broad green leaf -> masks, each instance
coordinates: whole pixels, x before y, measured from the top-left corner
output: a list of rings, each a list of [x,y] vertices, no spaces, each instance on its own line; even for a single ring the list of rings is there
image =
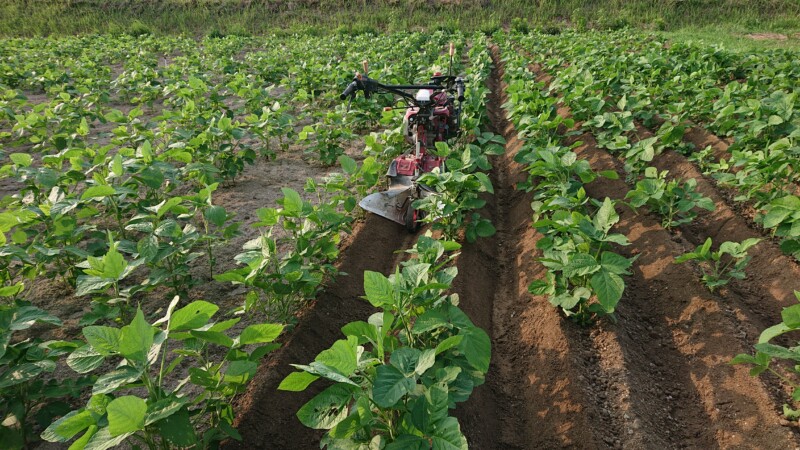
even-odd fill
[[[394,303],[393,294],[393,288],[389,280],[381,273],[369,271],[364,271],[364,286],[366,298],[373,306],[378,307],[385,305],[390,305]]]
[[[93,275],[97,275],[114,280],[120,280],[125,272],[128,265],[123,256],[120,252],[116,250],[117,245],[113,245],[103,257],[103,274],[91,274]]]
[[[0,389],[4,389],[13,386],[30,381],[45,371],[51,371],[55,369],[55,363],[49,360],[33,363],[24,363],[13,366],[10,370],[4,373],[0,379]]]
[[[614,205],[610,198],[606,197],[603,202],[603,203],[597,212],[593,220],[595,228],[607,232],[620,218],[614,209]]]
[[[201,339],[224,347],[229,348],[233,347],[234,343],[233,339],[221,332],[211,331],[192,330],[190,332],[192,336],[196,337]]]
[[[46,323],[59,326],[63,323],[56,317],[39,308],[32,306],[21,306],[16,309],[10,322],[8,329],[12,331],[17,331],[30,328],[35,323]]]
[[[98,378],[93,387],[92,394],[94,395],[111,393],[120,388],[123,388],[131,384],[138,382],[142,376],[142,371],[130,366],[123,366],[118,369],[105,373]]]
[[[400,370],[403,374],[408,375],[412,374],[415,370],[417,364],[421,355],[421,351],[410,347],[401,347],[392,353],[390,359],[390,364]]]
[[[30,154],[24,153],[13,153],[8,156],[14,164],[21,167],[28,167],[32,165],[33,160]]]
[[[159,205],[156,209],[156,214],[159,219],[178,205],[183,201],[183,197],[173,197],[166,200]]]
[[[478,179],[481,185],[486,192],[490,193],[494,193],[493,187],[491,181],[485,173],[481,172],[475,172],[473,175]]]
[[[342,327],[341,331],[346,336],[353,336],[359,339],[359,344],[363,344],[369,342],[377,342],[378,338],[378,331],[374,325],[361,321],[354,321],[356,322],[351,322]],[[419,322],[419,317],[415,325]]]
[[[385,446],[384,450],[427,450],[431,449],[431,445],[427,439],[419,436],[408,434],[402,434],[393,441]]]
[[[357,366],[357,338],[351,336],[344,340],[337,340],[330,348],[319,353],[315,359],[315,361],[319,362],[336,370],[343,375],[348,376],[356,370]]]
[[[245,345],[250,344],[271,342],[279,336],[283,329],[283,325],[273,324],[258,324],[254,325],[250,325],[243,330],[240,336],[240,344]]]
[[[601,256],[601,265],[604,269],[616,274],[626,274],[633,262],[632,260],[610,251],[604,251]]]
[[[189,400],[187,399],[177,399],[173,397],[168,397],[148,405],[148,410],[145,419],[145,426],[149,425],[170,416],[174,414],[184,407]]]
[[[382,365],[377,367],[373,389],[373,399],[376,405],[382,408],[390,408],[396,404],[403,396],[411,392],[415,388],[416,383],[414,378],[408,378],[396,368],[392,366]]]
[[[800,328],[800,303],[783,309],[781,313],[783,323],[787,326],[793,328]]]
[[[622,295],[625,286],[624,282],[620,276],[607,270],[603,269],[592,276],[591,283],[593,289],[597,295],[598,300],[607,314],[614,312],[616,306]]]
[[[298,192],[290,188],[282,188],[281,190],[284,196],[283,201],[283,207],[286,212],[292,214],[297,214],[301,212],[303,208],[303,202]]]
[[[175,446],[175,447],[184,448],[192,447],[196,442],[196,432],[194,427],[191,422],[189,413],[185,409],[181,409],[174,413],[157,422],[156,427],[160,436]],[[226,420],[222,419],[223,423]]]
[[[123,160],[121,154],[117,153],[112,160],[111,166],[111,170],[113,174],[117,177],[121,177],[123,174]]]
[[[758,343],[764,343],[769,342],[773,338],[780,335],[795,329],[790,327],[783,323],[780,323],[764,329],[759,336]]]
[[[435,329],[444,327],[448,328],[452,327],[445,313],[436,309],[427,311],[422,315],[417,318],[412,328],[412,332],[415,334],[421,334]]]
[[[83,333],[87,341],[93,348],[96,352],[104,356],[109,356],[118,351],[121,334],[121,330],[112,327],[102,326],[91,326],[83,328]]]
[[[425,349],[420,355],[416,366],[415,371],[418,375],[422,375],[430,368],[435,364],[436,350],[432,349]]]
[[[755,347],[758,351],[768,355],[774,358],[788,359],[795,361],[800,361],[800,352],[796,349],[788,349],[784,347],[777,345],[766,343],[760,343],[755,345]]]
[[[0,287],[0,297],[13,297],[17,295],[24,290],[24,283],[20,282],[12,285]],[[2,245],[1,241],[0,245]]]
[[[147,406],[145,400],[135,396],[124,396],[112,400],[107,407],[108,421],[108,429],[112,437],[118,436],[143,429],[145,422],[145,417],[147,410]]]
[[[432,437],[432,450],[464,450],[468,447],[466,438],[461,431],[458,421],[455,417],[448,417],[438,424],[435,434]]]
[[[243,385],[251,378],[255,375],[258,366],[257,362],[246,360],[231,361],[225,371],[224,381],[228,383],[233,383]]]
[[[435,350],[436,355],[438,355],[445,351],[458,346],[464,338],[463,333],[458,335],[450,336],[442,341],[438,344]]]
[[[66,442],[79,433],[90,426],[97,423],[89,410],[82,409],[73,411],[62,417],[51,424],[47,428],[41,435],[42,439],[49,442]]]
[[[95,185],[97,186],[92,186],[85,190],[81,197],[81,200],[84,200],[92,198],[103,198],[112,195],[116,192],[112,186],[106,185]]]
[[[103,427],[98,430],[89,440],[86,445],[82,450],[104,450],[115,447],[127,439],[133,432],[126,433],[116,436],[112,436],[108,427]]]
[[[478,236],[483,237],[488,237],[493,235],[496,233],[496,229],[490,221],[486,220],[480,220],[476,225],[475,229]]]
[[[122,328],[119,346],[119,353],[124,357],[130,360],[145,363],[154,340],[154,333],[155,329],[145,321],[144,316],[141,309],[137,308],[136,314],[130,325],[127,325]]]
[[[780,208],[773,208],[764,216],[762,224],[765,228],[769,229],[774,228],[781,224],[784,220],[792,214],[792,211],[786,209]]]
[[[566,266],[564,266],[563,271],[564,276],[571,278],[577,276],[584,276],[599,271],[601,266],[593,256],[585,253],[575,253],[570,259]]]
[[[209,320],[219,309],[217,305],[201,300],[197,300],[175,311],[172,315],[169,324],[169,331],[184,331],[196,329],[205,326]]]
[[[97,292],[103,291],[113,284],[113,280],[108,279],[96,276],[82,275],[77,276],[75,296],[82,296]]]
[[[491,340],[485,331],[477,327],[473,327],[460,333],[463,338],[458,347],[473,367],[479,371],[484,373],[488,371],[491,357]]]
[[[292,391],[297,392],[305,390],[310,384],[319,378],[319,376],[304,371],[300,372],[294,372],[290,374],[282,381],[278,387],[278,390]]]
[[[95,350],[89,345],[84,345],[71,353],[67,358],[67,365],[76,372],[81,374],[89,372],[100,366],[104,362],[105,357]]]
[[[301,423],[310,428],[317,429],[328,429],[332,428],[347,417],[348,413],[347,405],[350,403],[352,396],[352,391],[343,385],[335,384],[314,397],[297,411],[297,416]]]
[[[227,219],[227,213],[224,207],[215,205],[208,208],[205,212],[205,216],[207,220],[213,224],[218,227],[222,227],[225,223]]]
[[[346,173],[349,175],[353,175],[357,172],[358,168],[356,161],[349,157],[345,155],[340,155],[338,160],[344,171]]]

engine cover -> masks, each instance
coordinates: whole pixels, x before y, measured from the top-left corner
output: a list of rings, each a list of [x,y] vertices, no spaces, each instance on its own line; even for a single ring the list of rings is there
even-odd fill
[[[395,167],[397,175],[413,176],[415,174],[416,166],[416,158],[412,155],[404,155],[395,159],[396,166]]]

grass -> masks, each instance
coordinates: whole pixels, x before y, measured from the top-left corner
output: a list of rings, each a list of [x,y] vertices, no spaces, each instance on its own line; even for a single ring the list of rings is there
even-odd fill
[[[777,32],[791,36],[800,32],[800,0],[612,0],[598,1],[576,0],[494,0],[454,0],[444,1],[396,0],[389,2],[374,0],[27,0],[3,0],[0,6],[0,36],[30,36],[108,33],[209,35],[284,33],[303,32],[317,34],[336,32],[340,34],[437,28],[492,31],[501,27],[536,28],[616,28],[628,26],[665,32],[670,39],[702,39],[739,48],[798,46],[798,38],[778,42],[754,41],[742,36],[750,32]]]

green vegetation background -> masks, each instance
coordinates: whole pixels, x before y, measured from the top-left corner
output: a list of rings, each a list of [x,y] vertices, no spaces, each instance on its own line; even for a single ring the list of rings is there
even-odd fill
[[[0,4],[0,36],[33,36],[94,33],[175,34],[206,35],[244,34],[251,35],[276,32],[353,33],[441,28],[491,31],[504,26],[531,27],[555,30],[561,27],[613,29],[628,26],[665,32],[680,37],[698,37],[735,46],[796,46],[800,41],[800,0],[461,0],[119,0],[3,0]],[[760,41],[744,38],[745,33],[782,33],[787,39],[768,39]]]

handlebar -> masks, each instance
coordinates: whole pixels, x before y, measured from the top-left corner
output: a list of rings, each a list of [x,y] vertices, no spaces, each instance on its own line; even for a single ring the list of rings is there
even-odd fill
[[[340,96],[340,100],[344,100],[349,96],[354,94],[354,91],[358,89],[358,86],[357,81],[353,80],[355,81],[351,82]]]
[[[357,74],[355,78],[340,95],[340,99],[344,100],[351,96],[355,96],[356,90],[363,90],[366,98],[370,97],[371,93],[379,90],[401,96],[407,100],[415,103],[415,96],[403,90],[421,89],[442,90],[452,91],[454,83],[458,102],[464,101],[464,85],[466,81],[459,77],[450,75],[444,76],[435,76],[431,78],[432,84],[420,85],[385,85],[364,75]]]

